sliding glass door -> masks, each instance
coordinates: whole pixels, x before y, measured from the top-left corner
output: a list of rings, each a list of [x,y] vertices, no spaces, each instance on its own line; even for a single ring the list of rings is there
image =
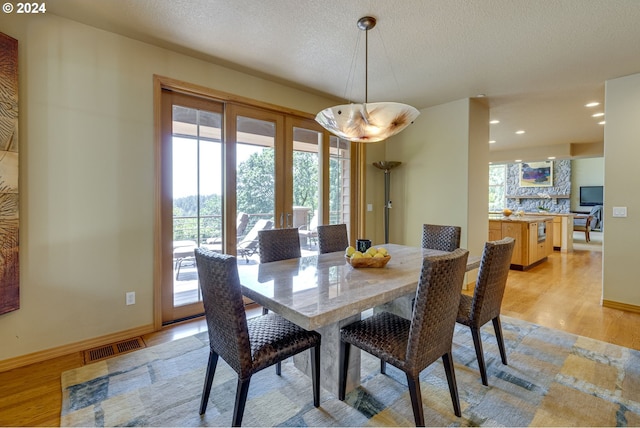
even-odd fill
[[[167,268],[163,275],[162,299],[163,303],[163,323],[169,322],[197,315],[203,312],[202,298],[199,288],[194,255],[195,248],[205,246],[222,249],[224,215],[223,208],[223,156],[222,136],[223,104],[168,92],[165,94],[167,122],[163,124],[165,135],[165,178],[167,199],[163,205],[172,212],[166,212],[167,235],[171,236],[171,269]]]
[[[194,249],[199,248],[237,256],[238,268],[259,262],[258,231],[262,229],[294,227],[299,229],[302,254],[315,254],[317,250],[317,224],[344,223],[351,227],[351,174],[350,143],[332,137],[313,120],[299,117],[287,112],[204,95],[198,97],[194,91],[177,91],[166,85],[160,91],[157,161],[158,203],[156,254],[155,265],[157,291],[155,325],[161,325],[200,315],[204,312],[195,262]]]

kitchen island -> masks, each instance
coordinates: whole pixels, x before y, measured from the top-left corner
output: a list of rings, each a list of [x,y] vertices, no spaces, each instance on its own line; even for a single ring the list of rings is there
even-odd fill
[[[553,251],[553,234],[554,220],[553,216],[531,215],[518,216],[514,215],[507,217],[500,214],[489,214],[489,240],[498,240],[507,237],[512,237],[516,240],[511,262],[511,268],[518,270],[526,270],[547,260],[547,258]]]
[[[575,214],[573,213],[557,213],[525,212],[523,216],[549,217],[549,216],[553,218],[553,231],[552,235],[553,241],[553,246],[554,250],[564,253],[573,252],[573,225]],[[502,218],[502,212],[489,212],[490,218]]]

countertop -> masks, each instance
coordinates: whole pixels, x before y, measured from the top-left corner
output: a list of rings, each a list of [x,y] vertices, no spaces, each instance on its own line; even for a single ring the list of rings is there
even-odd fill
[[[501,214],[489,214],[489,220],[492,221],[518,222],[523,223],[533,223],[538,222],[542,220],[544,221],[549,220],[553,220],[553,216],[541,214],[530,215],[527,213],[522,216],[517,216],[513,214],[507,217]]]
[[[545,216],[545,217],[549,216],[556,217],[554,216],[567,217],[574,217],[579,215],[581,214],[571,212],[567,213],[563,213],[547,212],[544,213],[540,212],[525,212],[524,215],[527,216]],[[502,216],[502,212],[493,212],[489,212],[490,217],[495,216]]]

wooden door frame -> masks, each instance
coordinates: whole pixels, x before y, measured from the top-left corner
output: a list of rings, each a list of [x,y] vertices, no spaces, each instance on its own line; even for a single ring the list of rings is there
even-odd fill
[[[164,89],[198,97],[203,97],[216,101],[224,102],[227,106],[236,105],[263,109],[309,120],[313,120],[315,116],[306,112],[275,105],[171,78],[159,75],[153,75],[154,150],[155,180],[153,272],[153,324],[156,331],[162,329],[162,295],[161,291],[163,272],[168,267],[163,255],[173,244],[163,236],[162,232],[167,226],[162,222],[163,194],[162,169],[164,165],[162,147],[162,90]],[[349,238],[354,241],[358,234],[364,234],[364,216],[365,200],[364,195],[366,151],[363,144],[352,143],[351,169],[353,180],[351,191],[351,222],[353,226]],[[235,152],[223,145],[224,168],[235,167]],[[225,225],[226,240],[235,239],[235,222],[227,221]],[[225,214],[228,220],[232,207],[235,216],[235,193],[231,204],[225,199]],[[323,144],[328,152],[330,134],[323,129]],[[323,185],[328,185],[328,173],[324,171],[325,163],[323,158]],[[224,186],[231,186],[235,189],[236,182],[225,178]],[[226,141],[228,130],[222,130]],[[286,163],[283,158],[280,165],[285,168]],[[172,259],[168,264],[172,267]],[[281,201],[282,206],[287,201]],[[324,206],[328,206],[328,199]],[[329,221],[323,217],[323,221]]]

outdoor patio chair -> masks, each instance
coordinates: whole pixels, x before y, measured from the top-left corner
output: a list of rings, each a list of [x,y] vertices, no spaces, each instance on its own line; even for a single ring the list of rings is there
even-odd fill
[[[272,220],[259,219],[254,225],[243,239],[237,246],[237,255],[245,258],[246,263],[248,263],[250,257],[259,252],[258,232],[261,230],[267,230],[272,228],[273,224]]]
[[[320,353],[321,335],[314,331],[308,331],[273,313],[266,315],[247,319],[243,299],[236,257],[217,253],[200,248],[195,251],[195,256],[208,329],[210,350],[199,414],[205,414],[219,356],[237,373],[237,387],[231,426],[241,425],[249,387],[252,375],[268,367],[306,350],[310,350],[313,396],[313,405],[319,408],[320,398]],[[221,393],[216,398],[223,402],[227,400]]]
[[[312,243],[317,241],[317,237],[318,235],[317,231],[318,223],[318,212],[319,211],[315,210],[312,218],[311,219],[309,225],[301,226],[299,230],[299,235],[303,242],[307,244],[307,246],[311,247]]]
[[[236,223],[236,235],[238,239],[244,234],[248,225],[249,219],[249,215],[243,212],[239,212],[237,216]],[[221,237],[216,237],[214,238],[209,238],[206,240],[206,244],[221,244],[222,242]]]
[[[386,372],[386,362],[405,372],[409,389],[416,426],[425,426],[419,378],[421,372],[438,359],[442,358],[455,414],[461,417],[461,411],[452,355],[452,342],[460,296],[469,250],[458,249],[449,254],[424,258],[415,296],[415,303],[412,318],[409,320],[388,312],[381,312],[363,320],[345,326],[340,330],[339,375],[339,400],[343,401],[345,397],[350,348],[353,345],[381,359],[381,374]],[[375,389],[369,392],[375,396]]]
[[[479,368],[483,385],[488,386],[486,368],[483,354],[480,328],[485,324],[492,321],[501,357],[502,363],[507,365],[507,360],[500,320],[501,305],[511,262],[512,253],[515,245],[515,238],[507,237],[501,240],[486,242],[484,247],[473,296],[461,295],[456,322],[470,327]]]
[[[196,242],[191,240],[179,240],[177,241],[173,241],[173,248],[174,270],[176,271],[175,278],[177,281],[180,271],[180,270],[184,263],[190,263],[195,264],[194,255],[194,251],[197,247]]]

